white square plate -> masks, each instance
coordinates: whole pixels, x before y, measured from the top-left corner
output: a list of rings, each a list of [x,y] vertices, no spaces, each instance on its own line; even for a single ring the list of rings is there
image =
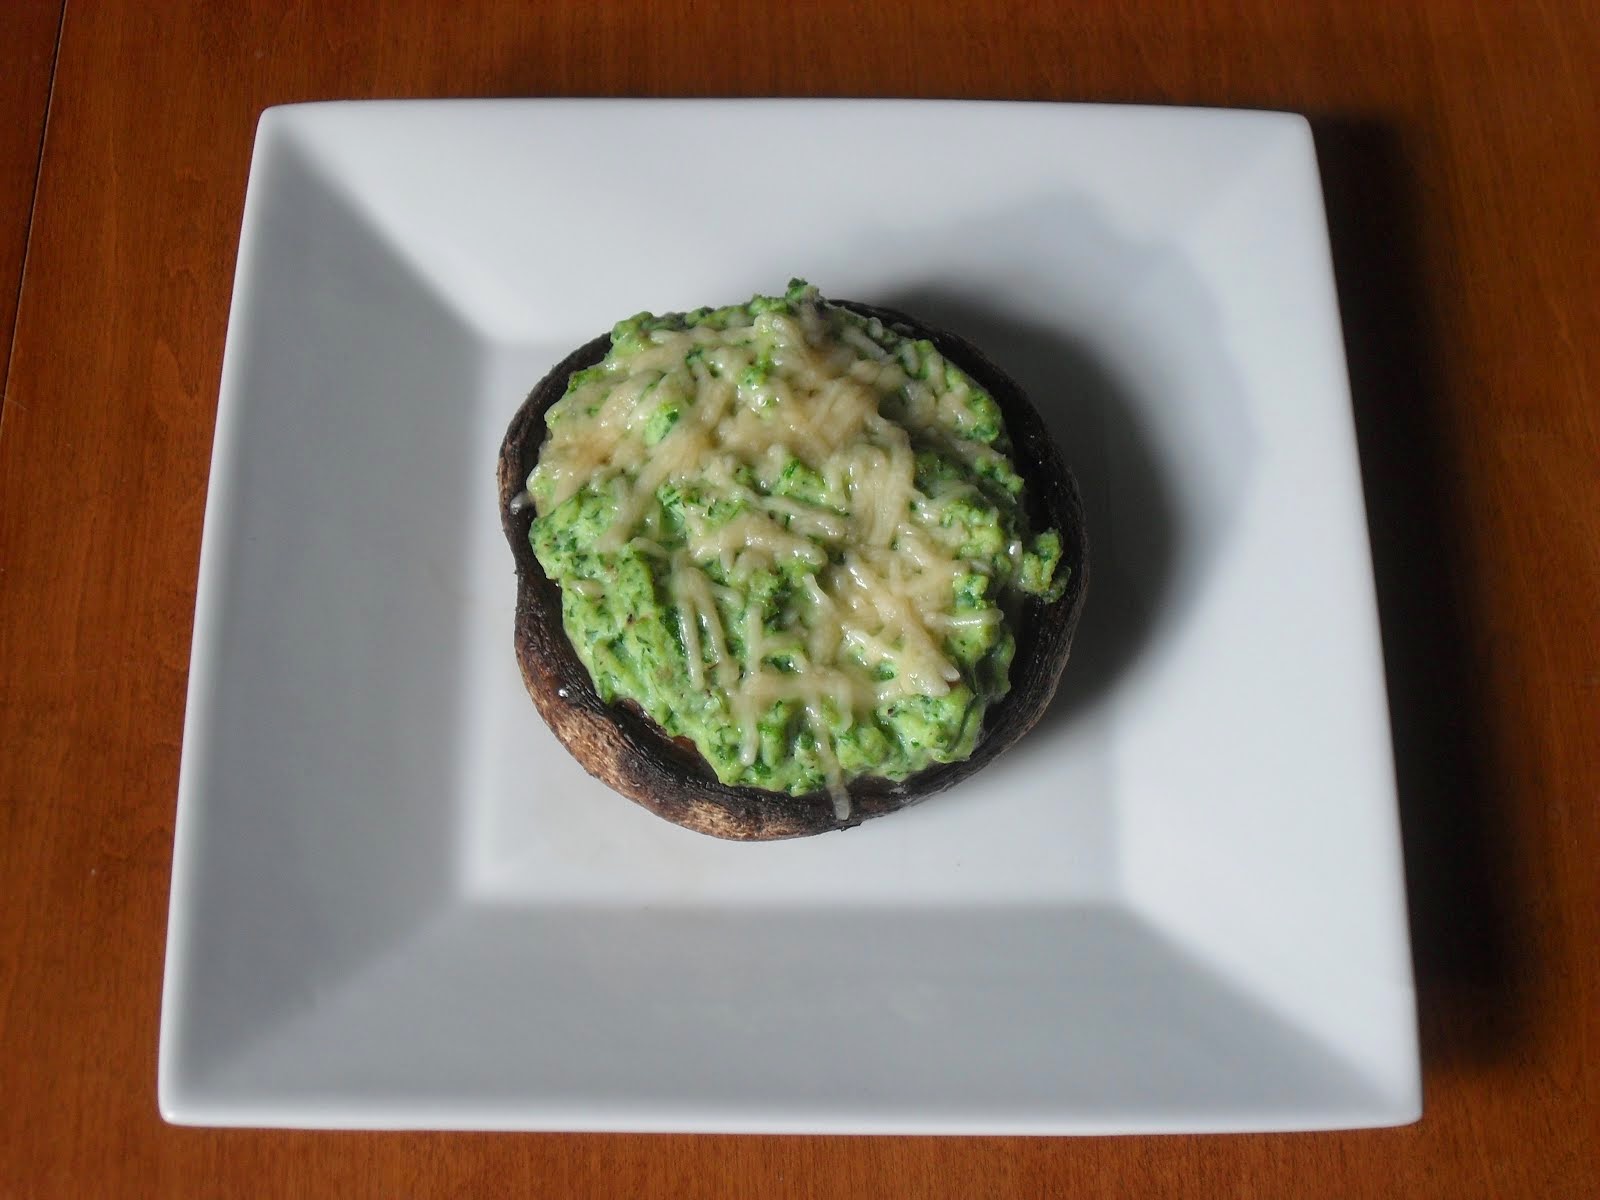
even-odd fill
[[[180,789],[160,1055],[160,1109],[192,1124],[777,1131],[1078,1132],[1281,1129],[1402,1123],[1419,1115],[1419,1072],[1385,696],[1350,406],[1314,150],[1303,119],[1271,113],[1001,103],[500,101],[308,105],[265,113],[250,175],[208,496]],[[729,302],[782,287],[797,274],[833,295],[898,306],[970,336],[1028,384],[1084,485],[1092,543],[1088,608],[1061,698],[1022,745],[954,792],[854,831],[777,844],[721,843],[662,822],[586,777],[536,718],[512,657],[513,570],[496,515],[494,460],[506,423],[534,381],[563,353],[630,313]]]

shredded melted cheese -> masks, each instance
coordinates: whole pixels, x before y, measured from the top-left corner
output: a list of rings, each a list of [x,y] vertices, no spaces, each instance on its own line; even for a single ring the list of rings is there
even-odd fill
[[[998,608],[953,611],[953,589],[973,565],[960,554],[961,528],[941,525],[941,508],[975,489],[961,483],[930,497],[917,488],[915,432],[939,437],[941,446],[974,469],[1000,453],[987,443],[948,436],[966,419],[970,382],[933,355],[891,351],[877,323],[829,323],[820,302],[791,311],[767,311],[726,327],[649,328],[627,354],[612,353],[598,370],[586,372],[547,416],[548,434],[529,488],[542,517],[586,488],[609,489],[615,509],[594,547],[602,553],[628,546],[662,560],[692,689],[718,688],[742,733],[739,758],[748,765],[758,754],[760,719],[776,702],[790,701],[804,714],[840,818],[848,815],[848,795],[830,732],[842,714],[865,714],[906,697],[946,695],[963,675],[945,648],[952,631],[1002,621]],[[779,571],[797,580],[791,638],[771,634],[754,605],[718,604],[719,588],[736,588],[755,571]],[[694,488],[703,502],[684,509],[684,527],[670,550],[652,537],[662,488]],[[821,482],[819,493],[800,499],[772,491],[796,461]],[[725,629],[723,612],[742,609],[741,628]],[[765,661],[769,649],[786,653],[782,670]],[[743,655],[730,651],[730,634],[743,640]]]

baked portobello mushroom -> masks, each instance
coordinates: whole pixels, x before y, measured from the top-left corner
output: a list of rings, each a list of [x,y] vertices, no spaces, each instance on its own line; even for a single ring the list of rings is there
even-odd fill
[[[797,280],[784,297],[756,297],[749,305],[655,318],[643,313],[578,348],[539,381],[508,427],[498,462],[499,509],[518,575],[515,648],[527,688],[544,720],[589,773],[670,822],[736,841],[782,839],[841,829],[913,804],[973,774],[1020,738],[1046,710],[1067,661],[1087,585],[1087,548],[1080,494],[1043,422],[1018,385],[969,342],[896,311],[850,301],[825,301]],[[796,413],[795,379],[808,417],[773,438],[747,408]],[[708,426],[702,401],[721,395],[729,424]],[[929,617],[928,595],[954,595],[950,611]],[[728,345],[761,324],[763,341]],[[924,580],[921,608],[910,579]]]

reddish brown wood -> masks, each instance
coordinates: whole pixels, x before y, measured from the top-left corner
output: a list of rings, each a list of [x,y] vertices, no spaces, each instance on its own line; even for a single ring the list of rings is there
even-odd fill
[[[4,412],[4,389],[31,216],[43,132],[64,0],[18,0],[0,7],[0,111],[0,412]]]
[[[1072,1195],[1585,1197],[1598,1195],[1600,836],[1600,270],[1594,233],[1600,151],[1600,14],[1593,3],[1506,4],[1123,0],[1119,3],[618,3],[148,4],[103,0],[71,4],[65,19],[0,442],[0,1188],[1,1196],[385,1195]],[[1406,1130],[1288,1136],[968,1140],[321,1134],[167,1129],[154,1110],[154,1067],[171,832],[199,533],[236,238],[254,118],[262,105],[311,97],[568,94],[897,94],[1127,100],[1297,108],[1317,116],[1350,347],[1393,698],[1423,1010],[1427,1116]],[[7,96],[40,43],[0,40]],[[0,242],[16,236],[15,181],[0,178]]]

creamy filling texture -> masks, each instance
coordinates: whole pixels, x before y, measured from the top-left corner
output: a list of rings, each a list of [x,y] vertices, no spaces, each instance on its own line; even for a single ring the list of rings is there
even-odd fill
[[[814,288],[795,280],[784,296],[756,297],[747,305],[663,316],[643,314],[617,324],[606,359],[576,374],[546,416],[547,435],[527,485],[536,513],[530,536],[535,555],[562,592],[564,629],[605,701],[631,699],[669,733],[690,738],[724,782],[798,794],[828,789],[840,817],[848,815],[848,781],[866,774],[896,779],[973,752],[986,708],[1007,691],[1014,613],[1024,594],[1054,599],[1065,586],[1058,532],[1029,530],[1001,414],[992,398],[931,344],[823,301]]]

